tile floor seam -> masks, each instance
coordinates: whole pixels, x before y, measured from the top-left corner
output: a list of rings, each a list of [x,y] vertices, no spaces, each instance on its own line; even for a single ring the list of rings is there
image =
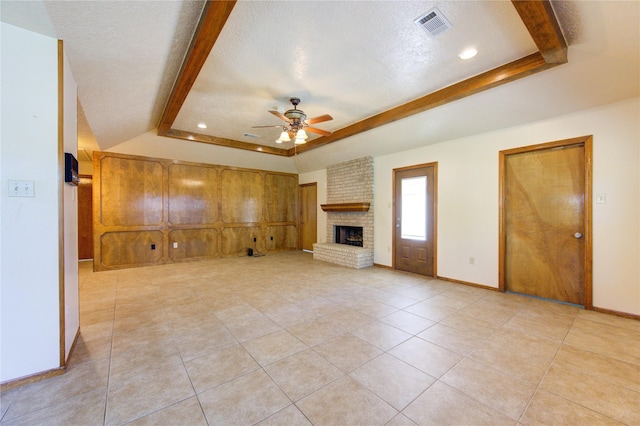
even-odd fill
[[[109,395],[111,379],[111,368],[113,352],[115,335],[116,313],[117,309],[118,293],[118,281],[116,280],[114,299],[114,304],[112,324],[111,335],[111,341],[110,350],[109,363],[107,371],[107,379],[105,397],[105,402],[103,416],[103,426],[107,426],[106,425],[109,403]]]
[[[22,392],[26,385],[24,385],[19,387],[16,394],[12,399],[8,406],[0,418],[0,422],[4,421],[7,414],[17,398],[21,392]]]
[[[562,347],[563,343],[561,342],[555,352],[553,357],[547,366],[544,373],[536,384],[536,388],[528,400],[526,405],[520,414],[518,421],[519,422],[525,414],[531,403],[536,395],[539,391],[542,384],[548,373],[555,361]]]
[[[387,401],[384,396],[378,394],[356,378],[352,376],[352,373],[358,369],[346,374],[348,376],[359,383],[364,387],[374,394],[379,398],[391,406],[395,409],[400,413],[415,401],[418,397],[429,389],[435,383],[440,379],[435,378],[427,373],[421,372],[435,380],[419,393],[408,403],[404,407],[400,409],[396,408],[391,402]],[[388,355],[393,357],[394,356],[385,352],[381,354],[361,365],[359,368],[367,364],[384,355]],[[402,360],[395,357],[393,358],[417,370],[421,371],[421,370]]]
[[[173,407],[187,400],[196,396],[198,396],[194,395],[174,402],[165,406],[159,408],[153,411],[143,414],[135,418],[125,420],[125,421],[114,426],[125,426],[132,423],[142,419],[146,417],[160,412],[168,408]]]
[[[438,378],[426,389],[419,395],[413,400],[416,400],[425,393],[437,383],[440,383],[455,390],[456,391],[461,393],[487,409],[489,411],[493,411],[500,412],[495,408],[490,406],[465,392],[458,389],[443,381]],[[408,404],[400,413],[418,424],[420,424],[403,411],[412,405]],[[503,415],[513,421],[515,426],[519,424],[517,420],[510,417],[501,413]]]
[[[450,368],[439,376],[436,380],[446,385],[451,387],[473,399],[479,403],[493,410],[499,411],[494,408],[489,406],[466,392],[442,380],[446,375],[456,368],[459,364],[468,359],[473,362],[477,362],[494,371],[500,373],[500,371],[480,361],[474,360],[471,355],[480,348],[477,348],[465,355],[462,355],[462,359],[456,363]],[[518,416],[518,419],[513,420],[518,424],[536,393],[546,373],[553,362],[551,362],[547,367],[544,376],[537,382],[536,389],[528,400],[526,405]],[[415,337],[446,350],[451,351],[451,350],[438,344],[439,343],[431,342],[416,335]],[[504,328],[505,322],[500,328],[496,328],[492,334],[486,338],[487,341],[494,335]],[[438,324],[447,319],[447,316],[436,323]],[[503,412],[501,413],[512,419],[512,417]],[[559,347],[554,355],[554,359],[559,349]],[[446,327],[451,328],[445,324],[441,324]],[[522,381],[521,379],[517,378],[517,380]],[[423,393],[427,391],[427,387]],[[433,386],[432,383],[429,388]],[[414,399],[415,401],[419,396]],[[404,415],[408,417],[405,413]]]
[[[595,407],[589,407],[577,401],[568,398],[551,390],[545,390],[544,391],[552,394],[564,400],[569,402],[580,406],[586,409],[597,413],[607,418],[619,423],[626,424],[621,420],[617,419],[604,412],[599,410]],[[604,356],[604,355],[594,352],[588,350],[583,348],[578,347],[568,344],[562,343],[554,356],[554,358],[545,372],[544,377],[540,381],[534,395],[537,393],[544,379],[548,373],[552,366],[558,354],[564,345],[599,356]],[[640,392],[633,389],[625,388],[631,391],[638,394],[638,395],[640,401]],[[616,361],[627,363],[621,360]],[[523,415],[526,413],[526,409],[522,414]],[[632,365],[634,364],[626,363]],[[530,402],[530,400],[527,409]]]
[[[585,409],[596,413],[619,424],[624,425],[633,426],[630,424],[626,423],[623,421],[610,416],[610,415],[598,410],[594,407],[590,407],[583,404],[579,402],[569,399],[562,395],[552,391],[548,390],[543,391],[552,394],[558,398],[560,398],[565,401],[569,402],[569,403],[577,405]],[[526,411],[522,413],[524,414]]]
[[[550,394],[559,401],[565,401],[592,413],[603,416],[603,418],[615,420],[611,416],[604,413],[603,411],[611,412],[610,407],[605,410],[600,410],[604,406],[596,405],[589,406],[590,400],[580,399],[583,403],[575,402],[562,396],[564,391],[557,393],[560,389],[556,388],[544,389],[546,393],[547,397],[539,402],[537,407],[534,402],[536,397],[542,390],[542,383],[549,377],[552,366],[556,365],[560,352],[564,348],[571,348],[601,357],[603,361],[610,360],[625,364],[631,367],[638,367],[637,364],[627,361],[629,352],[634,346],[620,346],[619,352],[612,351],[604,352],[597,346],[588,346],[588,340],[586,344],[581,342],[578,346],[573,341],[569,343],[569,337],[572,332],[579,333],[582,329],[575,329],[578,319],[583,320],[582,326],[583,328],[592,323],[596,323],[602,325],[604,330],[609,327],[626,331],[619,335],[624,336],[627,331],[631,330],[629,335],[636,336],[636,328],[633,324],[621,323],[624,325],[620,325],[607,317],[590,317],[578,315],[583,311],[573,312],[571,314],[572,318],[571,323],[567,328],[562,338],[558,340],[537,333],[537,329],[532,332],[524,331],[525,322],[518,324],[512,320],[515,318],[536,318],[536,315],[553,315],[553,312],[559,312],[563,313],[566,311],[558,310],[552,305],[536,305],[523,302],[523,299],[505,297],[501,294],[484,294],[473,301],[463,306],[451,309],[451,306],[456,306],[456,303],[451,304],[446,298],[455,299],[459,291],[464,288],[451,285],[441,286],[437,280],[430,279],[424,281],[411,279],[405,282],[401,277],[397,280],[391,275],[384,275],[383,279],[381,275],[375,274],[380,271],[373,270],[363,271],[357,275],[348,270],[340,268],[334,268],[328,271],[331,275],[321,275],[308,282],[295,278],[297,273],[307,273],[307,271],[303,272],[295,272],[302,271],[302,269],[295,267],[286,268],[286,275],[282,281],[291,282],[291,284],[280,286],[274,286],[269,282],[260,282],[245,290],[241,287],[243,278],[236,279],[236,275],[220,273],[220,279],[216,278],[215,291],[212,289],[210,294],[207,290],[207,294],[214,295],[217,291],[229,288],[231,293],[243,304],[250,307],[261,314],[266,316],[273,322],[278,325],[280,329],[285,331],[291,334],[291,332],[266,314],[266,306],[268,306],[268,302],[260,299],[263,296],[270,298],[277,299],[282,298],[282,295],[290,294],[293,296],[282,301],[289,302],[302,309],[308,309],[308,305],[303,303],[311,298],[318,297],[326,298],[334,295],[337,297],[332,300],[333,305],[342,307],[351,311],[358,312],[352,308],[360,302],[362,307],[360,310],[365,311],[370,313],[377,312],[376,316],[371,318],[371,322],[376,321],[386,325],[409,335],[407,339],[402,341],[387,349],[383,350],[372,358],[366,358],[367,360],[363,362],[360,360],[355,368],[349,367],[349,371],[340,369],[336,363],[328,360],[320,351],[320,345],[327,343],[334,339],[348,335],[351,328],[348,327],[338,335],[327,340],[312,346],[307,345],[307,350],[310,349],[316,356],[325,361],[334,368],[341,372],[337,377],[328,382],[317,389],[313,390],[301,397],[298,401],[294,402],[284,391],[271,375],[267,372],[266,367],[277,360],[263,366],[258,362],[256,357],[247,350],[246,344],[256,339],[254,337],[241,343],[227,326],[225,322],[216,317],[215,313],[219,309],[209,306],[209,310],[226,332],[230,334],[235,344],[243,348],[257,365],[256,369],[244,373],[230,380],[231,381],[260,370],[262,371],[282,394],[285,395],[290,404],[286,407],[282,408],[278,411],[270,414],[260,421],[264,421],[278,412],[282,411],[293,405],[307,420],[311,422],[310,418],[301,410],[297,403],[313,395],[317,392],[325,388],[346,377],[350,378],[379,399],[387,404],[390,404],[385,399],[355,379],[351,374],[356,370],[366,364],[386,354],[390,355],[396,359],[414,368],[417,368],[413,364],[394,355],[389,352],[406,342],[414,338],[433,346],[456,354],[461,359],[451,366],[438,377],[434,377],[419,369],[434,379],[432,383],[401,410],[394,409],[407,417],[410,417],[403,413],[409,407],[416,402],[417,399],[439,382],[442,385],[449,386],[457,392],[485,407],[489,408],[493,411],[498,412],[499,410],[478,400],[472,396],[448,384],[442,379],[461,363],[467,360],[486,365],[484,361],[476,361],[473,357],[479,350],[486,346],[489,341],[496,338],[496,334],[501,333],[514,333],[522,334],[526,336],[530,336],[532,342],[537,339],[541,339],[552,342],[557,343],[555,348],[553,354],[543,373],[535,384],[535,389],[532,394],[527,400],[526,404],[520,413],[517,421],[524,420],[527,412],[531,409],[540,411],[540,408],[545,406],[539,406],[540,403],[544,404],[553,401],[549,399]],[[202,296],[202,290],[206,291],[205,287],[199,287],[189,279],[184,278],[183,271],[188,271],[187,264],[170,265],[174,271],[174,275],[181,278],[174,278],[171,285],[166,285],[162,283],[163,279],[160,274],[164,273],[168,267],[163,269],[145,269],[137,271],[141,278],[136,278],[136,271],[117,271],[117,273],[108,276],[104,275],[88,275],[82,280],[83,284],[91,282],[89,277],[97,279],[98,284],[92,289],[101,292],[105,289],[111,288],[110,280],[115,280],[116,284],[113,286],[114,290],[114,294],[107,297],[114,297],[113,311],[111,313],[110,329],[111,333],[109,343],[109,355],[106,384],[104,386],[104,398],[102,401],[104,404],[104,408],[102,411],[102,423],[106,424],[108,414],[110,409],[109,400],[109,392],[113,390],[112,388],[115,384],[113,374],[113,361],[114,349],[116,345],[116,340],[118,336],[127,336],[130,331],[125,329],[116,332],[117,319],[122,319],[121,315],[117,315],[117,308],[127,305],[127,308],[131,308],[128,304],[122,305],[123,301],[132,301],[131,304],[135,303],[135,286],[137,281],[145,283],[152,283],[154,288],[154,293],[159,300],[169,300],[172,298],[167,299],[168,292],[172,291],[172,287],[179,283],[185,284],[188,288],[183,288],[184,292],[188,293],[192,298],[196,299]],[[454,334],[460,327],[449,325],[445,323],[450,318],[455,320],[452,324],[464,324],[465,320],[468,324],[473,324],[477,321],[482,320],[482,312],[487,311],[494,303],[497,308],[498,306],[499,316],[493,317],[499,321],[494,321],[495,325],[487,328],[493,331],[484,338],[484,340],[482,344],[475,347],[471,350],[467,351],[463,354],[457,351],[453,351],[444,346],[440,343],[428,340],[424,337],[417,336],[435,326],[439,325],[448,329]],[[420,317],[432,322],[433,324],[417,333],[409,332],[395,325],[383,321],[383,319],[398,312],[405,312],[406,314],[417,315],[406,310],[432,298],[441,295],[445,298],[439,300],[445,302],[445,305],[439,305],[443,308],[447,307],[452,312],[436,321],[418,315]],[[420,295],[420,300],[416,301],[410,305],[405,306],[402,308],[398,308],[392,304],[387,304],[379,300],[380,293],[375,289],[384,289],[389,289],[394,288],[398,290],[397,292],[388,292],[390,296],[396,295],[405,299],[398,299],[397,303],[401,304],[410,298],[414,299]],[[204,407],[200,401],[200,396],[204,391],[200,394],[196,393],[194,382],[186,367],[187,363],[183,352],[177,351],[177,353],[180,357],[182,367],[185,371],[191,388],[197,399],[200,413],[204,416],[205,422],[209,422],[205,414]],[[632,382],[622,382],[622,384],[614,381],[608,380],[607,385],[611,384],[611,389],[614,390],[617,388],[632,391],[631,395],[640,394],[635,388],[637,386]],[[174,312],[168,312],[166,302],[161,304],[161,309],[164,319],[162,320],[165,325],[171,328],[169,321],[173,318],[178,311]],[[13,398],[4,412],[0,421],[5,421],[7,414],[16,402],[20,395],[22,395],[25,388],[21,387]],[[160,412],[168,407],[172,407],[191,397],[179,401],[175,401],[154,411],[153,413]],[[469,296],[463,295],[461,301],[469,300],[479,295],[469,291]],[[341,277],[341,286],[332,284],[332,277]],[[473,305],[477,305],[475,310],[469,311],[473,315],[465,314],[463,311]],[[180,313],[176,318],[181,316],[188,320],[188,318],[193,318],[185,311]],[[393,310],[393,313],[388,313],[378,317],[379,313],[388,310],[381,305],[389,307],[389,311]],[[627,400],[620,400],[624,405],[620,407],[629,410],[629,404]],[[314,268],[312,272],[314,274],[318,271],[324,272],[327,268],[322,267]],[[171,331],[171,340],[175,345],[176,341],[175,332]],[[539,310],[538,307],[544,307],[550,306],[554,309],[544,310]],[[426,296],[427,291],[437,290],[437,293]],[[30,410],[23,415],[29,415],[41,409],[34,410]],[[136,419],[144,418],[152,413],[141,415]],[[82,289],[87,290],[92,287],[83,285]],[[194,268],[202,270],[209,268],[209,266],[204,266],[201,268]],[[191,275],[199,277],[196,272],[189,272]],[[344,302],[352,299],[353,303],[342,304]],[[601,335],[593,332],[593,337],[596,338]],[[318,316],[314,313],[313,318],[323,318]],[[281,271],[283,264],[279,264],[279,271]],[[501,371],[489,366],[488,368],[501,372]],[[370,282],[369,277],[377,277]],[[501,320],[508,316],[510,318],[505,321]],[[124,289],[125,291],[122,295],[123,298],[120,298],[121,293]],[[252,273],[259,272],[261,267]],[[309,287],[308,291],[305,291],[305,286]],[[104,333],[96,329],[96,333]],[[368,296],[368,290],[373,290]],[[150,278],[155,274],[157,278]],[[434,299],[434,306],[438,306]],[[127,312],[133,313],[134,312],[127,309]],[[453,318],[460,315],[460,319]],[[45,408],[53,407],[53,405],[49,405]],[[346,317],[345,320],[354,320]],[[307,263],[307,265],[316,265],[311,263]],[[430,336],[437,337],[435,333]],[[296,256],[296,259],[300,259],[300,256]],[[524,379],[518,378],[519,382]],[[293,279],[297,281],[287,281]],[[462,301],[458,304],[462,306]],[[507,325],[517,325],[512,327]],[[103,282],[102,277],[106,278]],[[291,259],[294,256],[289,255]],[[98,315],[92,318],[98,318]],[[586,320],[586,326],[583,324]],[[294,353],[288,356],[296,355]],[[202,357],[207,355],[203,353]],[[232,268],[234,264],[231,262]],[[197,280],[202,278],[194,278]],[[324,316],[325,320],[328,317]],[[591,336],[586,337],[591,339]],[[91,355],[88,359],[91,360]],[[28,418],[24,417],[25,421]],[[104,290],[108,293],[110,291]],[[413,296],[406,296],[410,294]],[[332,392],[336,390],[333,388]],[[193,263],[192,266],[197,264]],[[278,291],[272,291],[276,289]],[[230,383],[228,381],[224,383]],[[286,261],[284,265],[286,266]],[[128,298],[133,297],[133,299]],[[607,380],[606,378],[602,380]]]

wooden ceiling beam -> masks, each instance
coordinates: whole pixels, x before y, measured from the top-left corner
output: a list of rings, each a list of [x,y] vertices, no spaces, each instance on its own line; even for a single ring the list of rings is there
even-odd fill
[[[548,0],[512,0],[512,3],[530,34],[537,47],[547,63],[552,64],[562,64],[567,62],[567,52],[568,48],[557,19],[551,4]]]
[[[357,134],[446,104],[527,76],[554,66],[547,64],[539,52],[520,59],[470,78],[381,113],[336,131],[330,136],[317,138],[305,144],[289,149],[289,155],[294,155],[294,150],[301,153]]]
[[[201,15],[200,20],[171,93],[169,99],[158,126],[158,134],[164,136],[172,126],[198,75],[201,70],[235,5],[236,0],[207,1]]]
[[[239,149],[282,156],[289,156],[287,149],[277,148],[269,146],[249,143],[235,140],[217,137],[209,135],[184,131],[176,129],[170,129],[161,136],[165,136],[192,142],[197,142]]]
[[[533,39],[540,52],[522,58],[424,96],[415,100],[391,109],[336,131],[330,136],[317,138],[303,145],[289,149],[290,156],[354,135],[463,98],[530,75],[567,62],[567,46],[551,4],[548,0],[512,0],[513,4]]]
[[[467,79],[333,132],[330,136],[321,137],[289,149],[283,149],[178,130],[171,127],[235,4],[236,0],[217,0],[207,2],[191,45],[186,57],[158,128],[158,135],[276,155],[292,156],[390,123],[536,73],[567,62],[567,45],[552,7],[549,0],[511,0],[539,50],[540,51]]]

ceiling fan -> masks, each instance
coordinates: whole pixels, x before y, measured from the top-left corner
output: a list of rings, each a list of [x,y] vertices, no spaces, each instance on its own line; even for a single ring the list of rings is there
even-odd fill
[[[289,99],[294,108],[282,113],[276,110],[270,110],[269,112],[289,124],[288,125],[254,126],[251,128],[262,128],[281,127],[283,130],[280,136],[275,143],[289,142],[293,139],[295,144],[297,145],[306,143],[307,136],[306,131],[318,134],[324,136],[330,136],[332,132],[320,129],[314,127],[310,127],[311,124],[332,120],[333,116],[326,114],[316,117],[307,119],[306,114],[301,110],[297,109],[301,99],[293,97]]]

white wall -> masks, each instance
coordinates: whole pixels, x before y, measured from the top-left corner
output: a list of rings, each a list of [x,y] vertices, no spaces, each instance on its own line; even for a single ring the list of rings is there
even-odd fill
[[[326,169],[305,173],[299,175],[299,184],[303,184],[317,182],[317,242],[322,243],[326,242],[327,233],[326,229],[327,225],[327,213],[323,211],[320,207],[321,204],[327,204],[327,173]]]
[[[473,136],[390,155],[375,158],[375,262],[384,265],[392,265],[391,247],[393,223],[391,213],[392,191],[392,169],[421,163],[438,162],[438,275],[493,287],[498,287],[498,154],[500,150],[593,134],[593,194],[606,194],[607,204],[593,204],[593,304],[597,307],[635,314],[640,314],[640,206],[640,120],[640,98],[625,101],[543,121]],[[475,257],[475,265],[469,265],[469,257]]]
[[[0,382],[60,367],[59,292],[59,236],[58,209],[59,201],[58,121],[57,40],[2,23],[1,29],[2,73],[1,147],[2,247],[0,292],[1,296],[1,341]],[[8,197],[8,179],[34,181],[36,196],[29,198]]]
[[[63,184],[64,200],[64,266],[65,322],[65,359],[68,359],[71,347],[79,330],[79,304],[78,249],[78,219],[77,186]],[[64,59],[64,82],[63,86],[64,114],[64,152],[72,153],[77,159],[77,86],[65,54]]]

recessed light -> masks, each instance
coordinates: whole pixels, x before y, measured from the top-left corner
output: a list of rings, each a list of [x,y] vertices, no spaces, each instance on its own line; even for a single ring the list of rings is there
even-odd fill
[[[207,128],[207,125],[204,123],[198,123],[197,126],[198,128],[205,129]]]
[[[458,55],[459,58],[464,60],[472,58],[478,53],[476,49],[472,48],[470,48],[465,50]]]

